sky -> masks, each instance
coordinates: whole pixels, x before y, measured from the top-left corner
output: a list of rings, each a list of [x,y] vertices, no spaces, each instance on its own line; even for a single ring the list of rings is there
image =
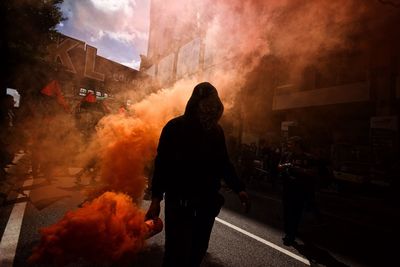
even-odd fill
[[[85,0],[81,1],[71,0],[65,0],[61,5],[61,10],[66,20],[60,23],[57,27],[58,31],[66,35],[83,41],[92,46],[97,47],[97,54],[111,60],[135,69],[139,69],[140,61],[140,54],[146,55],[149,31],[149,22],[150,0]]]

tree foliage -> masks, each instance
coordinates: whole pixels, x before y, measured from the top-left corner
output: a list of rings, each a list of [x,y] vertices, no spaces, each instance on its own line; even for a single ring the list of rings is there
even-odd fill
[[[64,0],[2,0],[0,3],[0,15],[1,27],[0,38],[1,68],[0,81],[2,90],[8,86],[12,86],[21,68],[30,68],[38,64],[43,64],[41,62],[46,53],[46,47],[55,39],[56,33],[56,26],[64,19],[60,9],[60,5]]]

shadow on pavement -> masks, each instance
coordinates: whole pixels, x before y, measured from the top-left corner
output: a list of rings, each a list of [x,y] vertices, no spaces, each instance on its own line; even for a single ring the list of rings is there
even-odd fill
[[[144,266],[149,267],[160,267],[162,263],[163,253],[163,246],[153,245],[152,246],[148,246],[145,250],[140,253],[134,261],[132,265],[129,265],[129,267],[140,267]],[[117,267],[117,265],[112,265],[113,267]]]
[[[222,267],[227,266],[217,258],[208,253],[207,253],[205,257],[201,266],[204,267]]]
[[[304,256],[310,261],[312,267],[313,265],[318,266],[322,265],[328,267],[346,267],[350,266],[339,261],[332,256],[329,252],[318,247],[312,243],[310,242],[306,242],[303,244],[294,243],[293,246],[298,252]]]
[[[28,196],[25,196],[11,200],[8,200],[3,203],[2,206],[11,206],[18,203],[21,203],[29,201],[29,197]]]
[[[144,267],[142,266],[151,267],[160,267],[162,263],[163,255],[164,251],[163,246],[155,245],[147,247],[144,251],[140,253],[132,265],[129,265],[129,267]],[[208,253],[207,253],[205,257],[201,266],[204,267],[223,267],[225,266],[220,260]],[[113,267],[117,267],[117,265],[112,265]]]
[[[44,180],[39,183],[35,183],[32,185],[26,186],[19,189],[19,192],[27,191],[31,191],[33,190],[42,188],[48,186],[53,182],[57,180],[54,179],[49,179],[51,180]]]
[[[76,191],[80,191],[87,186],[80,184],[76,184],[76,185],[69,187],[60,187],[60,186],[56,188],[66,191],[70,191],[72,192]]]
[[[96,264],[87,262],[82,260],[78,260],[67,265],[69,267],[119,267],[123,266],[128,267],[160,267],[162,264],[163,255],[164,251],[163,246],[157,245],[153,245],[148,247],[143,251],[137,255],[136,259],[132,260],[132,263],[125,264],[121,265],[121,263],[109,264],[106,263],[102,264]],[[225,265],[216,258],[211,255],[208,252],[201,266],[204,267],[224,267]],[[16,262],[16,267],[22,266],[26,266],[27,263],[26,260],[30,255],[24,255],[27,257],[23,260],[18,258]],[[28,266],[35,267],[50,267],[54,265],[48,263],[46,264],[32,264]],[[29,244],[30,247],[34,247],[34,244]],[[30,249],[26,251],[31,251]],[[37,244],[35,241],[35,245]]]
[[[72,196],[68,195],[64,195],[62,196],[52,197],[48,198],[44,198],[37,201],[33,202],[32,203],[35,208],[40,211],[57,202],[61,200],[66,198],[70,198]]]

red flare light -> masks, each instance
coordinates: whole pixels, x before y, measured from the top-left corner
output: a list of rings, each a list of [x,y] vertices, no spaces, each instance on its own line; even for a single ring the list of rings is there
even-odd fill
[[[149,237],[159,230],[160,221],[156,221],[151,227],[151,223],[144,221],[144,212],[134,203],[130,197],[124,194],[107,192],[91,202],[86,203],[83,207],[76,210],[68,212],[60,221],[55,224],[40,230],[42,237],[39,245],[35,247],[29,261],[30,263],[43,262],[50,263],[58,266],[67,264],[80,258],[94,263],[121,262],[125,262],[131,260],[144,247],[145,239]]]

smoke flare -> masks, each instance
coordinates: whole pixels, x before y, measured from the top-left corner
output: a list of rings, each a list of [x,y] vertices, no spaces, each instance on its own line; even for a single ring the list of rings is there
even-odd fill
[[[89,203],[85,203],[82,208],[68,212],[65,215],[58,223],[40,230],[42,236],[40,245],[35,248],[29,260],[30,263],[41,262],[48,262],[58,265],[64,265],[76,259],[82,258],[93,263],[116,262],[122,262],[133,257],[143,248],[145,242],[145,238],[148,233],[148,228],[144,222],[144,213],[132,200],[129,196],[119,193],[107,192]]]
[[[192,86],[185,82],[171,90],[162,90],[157,94],[153,94],[132,107],[133,117],[122,114],[110,115],[102,119],[97,130],[96,137],[90,145],[87,157],[92,157],[96,155],[101,167],[100,179],[102,186],[91,193],[92,201],[86,202],[79,210],[69,212],[56,224],[40,230],[41,236],[41,242],[34,250],[29,262],[50,262],[60,265],[82,258],[90,262],[119,262],[131,259],[143,248],[145,239],[151,235],[151,230],[144,220],[144,211],[139,208],[147,182],[146,177],[146,169],[150,169],[149,164],[155,155],[158,137],[162,126],[174,116],[182,112],[185,102],[191,90]],[[125,192],[125,194],[105,191]]]

